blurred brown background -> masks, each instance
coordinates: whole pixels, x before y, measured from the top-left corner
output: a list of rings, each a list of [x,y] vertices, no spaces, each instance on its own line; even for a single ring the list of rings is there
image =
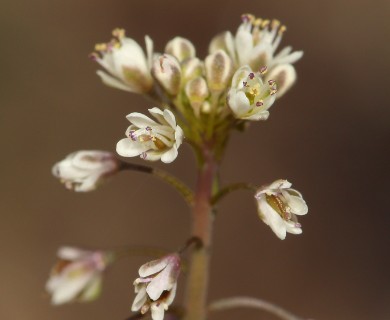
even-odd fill
[[[299,80],[293,89],[272,108],[269,121],[253,125],[245,134],[233,134],[222,171],[224,182],[247,181],[262,184],[286,177],[303,193],[309,205],[309,214],[301,219],[304,232],[302,236],[289,235],[282,242],[258,219],[251,194],[242,191],[229,196],[220,207],[220,214],[216,222],[210,300],[233,295],[253,295],[275,302],[299,315],[316,319],[390,319],[389,194],[389,57],[389,22],[390,4],[389,0],[275,1],[242,0],[238,1],[146,1],[88,1],[23,0],[1,2],[0,109],[2,158],[1,162],[0,283],[0,320],[67,319],[122,320],[129,316],[133,293],[132,283],[138,267],[146,259],[136,258],[118,263],[108,273],[101,299],[91,304],[51,307],[43,288],[58,247],[65,244],[96,248],[132,244],[158,245],[174,249],[181,245],[189,231],[189,214],[186,207],[174,191],[160,182],[137,173],[123,173],[95,192],[87,194],[68,193],[50,174],[51,166],[70,152],[81,149],[113,150],[127,127],[126,114],[152,107],[141,97],[105,87],[94,73],[98,66],[87,59],[95,43],[109,40],[112,29],[118,26],[126,29],[129,36],[142,43],[145,33],[154,38],[156,49],[161,51],[168,40],[177,35],[190,38],[196,46],[200,57],[205,57],[209,40],[218,32],[229,29],[235,32],[242,13],[250,12],[259,16],[279,19],[289,27],[282,44],[305,50],[304,58],[296,64]],[[187,145],[180,149],[179,159],[171,165],[159,165],[181,177],[189,184],[194,184],[194,159]],[[233,319],[244,316],[248,319],[274,319],[270,316],[253,310],[214,314],[212,319]],[[180,293],[185,285],[181,278]]]

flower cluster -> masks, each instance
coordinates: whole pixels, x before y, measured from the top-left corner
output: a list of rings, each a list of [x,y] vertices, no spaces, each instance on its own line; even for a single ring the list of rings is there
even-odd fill
[[[97,44],[91,58],[103,68],[96,72],[103,82],[110,87],[146,96],[159,106],[148,109],[151,117],[137,111],[126,115],[130,124],[123,139],[116,144],[116,152],[123,157],[139,157],[144,160],[171,163],[178,157],[178,151],[184,140],[194,149],[198,161],[199,181],[197,190],[193,192],[182,182],[163,171],[146,165],[131,164],[117,158],[112,152],[83,150],[73,153],[54,165],[52,172],[69,189],[79,192],[85,192],[93,190],[108,177],[122,170],[136,170],[152,174],[166,181],[178,191],[193,208],[195,219],[205,219],[206,210],[211,215],[217,200],[235,188],[218,189],[218,168],[231,131],[245,129],[249,123],[268,120],[271,106],[290,89],[296,79],[296,72],[293,64],[302,57],[302,51],[292,51],[290,46],[278,51],[286,27],[276,20],[263,20],[248,14],[242,16],[242,22],[234,36],[229,30],[216,36],[210,42],[208,55],[203,59],[197,56],[195,47],[188,39],[176,37],[169,41],[161,53],[155,52],[152,38],[145,36],[145,50],[134,40],[126,36],[124,29],[114,29],[110,42]],[[90,301],[96,298],[101,290],[102,274],[118,255],[111,252],[82,250],[63,246],[58,252],[59,261],[53,269],[46,287],[52,298],[53,305],[76,301]],[[181,259],[178,253],[173,253],[140,266],[139,277],[133,282],[136,294],[131,310],[143,315],[149,311],[153,320],[163,320],[165,312],[174,300],[181,266]],[[306,215],[308,208],[300,193],[286,180],[277,180],[268,186],[258,189],[255,195],[259,216],[280,239],[285,239],[287,233],[298,234],[303,233],[296,215]],[[208,241],[197,235],[192,237],[199,243],[199,264],[206,261],[201,254],[209,254]],[[193,281],[200,281],[199,288],[207,277],[188,277]],[[199,227],[208,228],[207,222],[193,221]],[[204,319],[205,315],[195,314],[194,319]],[[202,214],[197,214],[196,210],[202,210]]]

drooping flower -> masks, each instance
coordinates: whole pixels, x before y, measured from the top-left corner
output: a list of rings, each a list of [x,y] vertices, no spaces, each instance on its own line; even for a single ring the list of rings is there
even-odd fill
[[[178,254],[174,253],[166,256],[160,259],[149,262],[140,267],[139,272],[140,277],[134,281],[135,291],[137,293],[132,306],[132,311],[140,311],[143,315],[150,309],[153,320],[162,320],[164,317],[164,313],[172,303],[176,293],[177,281],[180,271],[180,258]]]
[[[254,70],[258,70],[266,65],[270,73],[264,78],[267,80],[273,79],[277,82],[279,90],[277,97],[281,97],[292,85],[296,78],[295,68],[291,65],[301,58],[303,54],[302,50],[292,52],[292,48],[289,46],[276,53],[286,28],[277,20],[267,20],[257,19],[252,15],[246,14],[242,16],[242,23],[234,36],[229,32],[224,32],[213,38],[208,49],[212,53],[221,49],[227,52],[234,62],[237,68],[244,65],[249,65]]]
[[[112,33],[114,37],[110,42],[96,45],[95,49],[98,53],[92,53],[91,58],[99,63],[107,72],[99,70],[97,73],[105,84],[112,87],[123,90],[138,93],[146,93],[150,91],[153,85],[153,79],[151,75],[151,70],[153,51],[153,42],[147,35],[145,38],[147,57],[137,42],[130,38],[125,37],[125,31],[122,29],[115,29]]]
[[[55,164],[52,169],[52,174],[63,182],[66,188],[78,192],[86,192],[94,190],[102,180],[113,174],[119,170],[119,163],[114,154],[105,151],[91,150],[81,150],[70,154],[63,160]]]
[[[128,115],[127,118],[132,124],[126,131],[127,138],[120,140],[117,144],[117,151],[119,155],[126,157],[132,157],[140,155],[142,159],[153,161],[160,160],[165,163],[169,163],[175,160],[178,154],[178,149],[182,142],[184,135],[181,127],[176,124],[176,120],[174,115],[171,111],[166,109],[163,111],[156,107],[148,110],[151,114],[158,122],[157,122],[142,114],[135,112]]]
[[[228,93],[227,103],[236,118],[246,120],[265,120],[269,117],[269,112],[268,110],[275,101],[275,94],[277,90],[275,81],[269,79],[268,83],[263,83],[260,73],[253,72],[249,66],[244,66],[237,70],[233,77],[231,88]]]
[[[256,193],[255,198],[257,199],[258,211],[260,217],[273,231],[281,240],[285,239],[287,232],[294,234],[302,234],[301,224],[298,221],[296,215],[304,215],[308,213],[308,208],[300,193],[296,190],[291,188],[292,184],[286,180],[278,180],[267,186],[262,188]]]
[[[58,250],[57,256],[59,260],[51,272],[50,277],[46,285],[46,289],[51,295],[52,304],[57,305],[76,301],[83,302],[91,301],[97,298],[101,292],[102,278],[102,274],[110,262],[112,257],[110,253],[99,251],[88,251],[70,247],[63,247]]]

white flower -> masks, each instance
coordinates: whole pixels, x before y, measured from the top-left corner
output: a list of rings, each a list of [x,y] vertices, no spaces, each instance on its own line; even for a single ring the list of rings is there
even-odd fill
[[[299,60],[303,56],[303,51],[297,51],[291,52],[292,48],[289,46],[284,48],[276,54],[276,52],[282,39],[283,34],[286,29],[286,26],[281,26],[279,21],[275,20],[270,21],[266,20],[257,19],[252,15],[247,14],[242,16],[242,23],[234,36],[229,32],[225,32],[213,38],[208,49],[212,53],[220,49],[224,50],[231,56],[237,67],[248,65],[254,70],[258,70],[266,65],[271,74],[265,80],[274,79],[278,85],[279,91],[277,96],[279,97],[290,88],[296,78],[295,70],[292,64]]]
[[[174,115],[171,111],[167,109],[163,111],[156,107],[148,110],[152,115],[159,122],[157,122],[142,114],[137,112],[129,114],[127,118],[132,124],[126,131],[127,138],[120,140],[117,144],[117,151],[119,155],[126,157],[132,157],[140,155],[142,159],[153,161],[160,160],[165,163],[169,163],[175,160],[178,154],[178,149],[182,142],[184,136],[181,128],[176,124],[176,120]]]
[[[178,254],[170,254],[160,259],[149,262],[140,267],[139,272],[140,277],[134,281],[135,291],[137,293],[132,306],[132,311],[139,311],[144,315],[150,308],[153,320],[162,320],[164,317],[164,313],[173,301],[176,293],[177,281],[180,271],[180,258]]]
[[[49,279],[46,285],[46,289],[52,296],[51,300],[53,304],[57,305],[75,301],[85,302],[95,300],[101,292],[102,274],[106,268],[110,260],[110,255],[101,251],[87,251],[76,248],[68,247],[61,247],[57,253],[59,260],[55,267],[53,268]]]
[[[108,176],[116,172],[119,168],[119,162],[112,153],[103,151],[91,150],[82,150],[70,154],[63,160],[55,164],[52,169],[53,175],[61,180],[64,184],[66,188],[79,192],[85,192],[94,190],[101,181]]]
[[[145,37],[147,56],[146,58],[143,50],[135,40],[125,37],[125,33],[123,29],[116,29],[112,32],[114,37],[109,43],[96,45],[95,49],[98,53],[93,53],[91,56],[92,59],[97,61],[109,73],[99,70],[97,73],[106,85],[119,89],[137,93],[147,93],[153,87],[153,79],[150,72],[153,52],[153,41],[147,36]]]
[[[300,193],[296,190],[290,188],[292,184],[286,180],[277,180],[268,186],[261,188],[255,196],[257,200],[259,217],[268,225],[269,225],[276,235],[283,240],[286,236],[286,232],[294,234],[301,234],[302,232],[301,226],[298,222],[296,215],[304,215],[308,213],[308,208]]]
[[[264,84],[259,73],[254,73],[249,66],[244,66],[237,70],[233,77],[231,88],[228,93],[227,104],[230,107],[236,118],[247,120],[265,120],[268,118],[269,114],[268,110],[275,101],[276,86],[274,80],[270,80]]]

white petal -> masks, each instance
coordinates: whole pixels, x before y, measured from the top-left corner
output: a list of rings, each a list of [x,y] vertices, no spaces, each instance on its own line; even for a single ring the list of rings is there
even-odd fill
[[[241,119],[248,120],[256,121],[263,120],[267,120],[269,116],[269,112],[267,111],[262,111],[246,116],[241,117]]]
[[[264,66],[270,67],[269,62],[271,61],[272,57],[272,44],[268,43],[261,42],[261,43],[254,47],[252,51],[251,52],[249,59],[249,63],[252,69],[256,70]]]
[[[264,218],[264,222],[269,225],[272,230],[281,240],[285,239],[286,235],[286,226],[285,222],[280,216],[267,202],[264,197],[263,201],[258,201],[259,209],[259,210]]]
[[[170,111],[171,110],[165,109],[163,113],[164,117],[164,118],[169,125],[174,129],[176,128],[176,120],[174,114]]]
[[[147,300],[146,287],[144,284],[139,290],[136,296],[132,305],[131,310],[135,312],[136,311],[140,310]]]
[[[150,37],[146,35],[145,38],[146,49],[147,55],[148,69],[150,70],[152,65],[153,57],[153,41]]]
[[[290,196],[289,200],[288,201],[288,205],[291,209],[294,214],[299,215],[304,215],[308,213],[308,207],[306,203],[302,198],[294,196]]]
[[[52,296],[52,303],[56,305],[66,303],[71,301],[75,299],[85,287],[94,277],[94,273],[89,272],[82,275],[76,277],[68,278],[62,282],[61,286],[57,287]]]
[[[100,276],[96,276],[95,278],[90,281],[90,282],[83,291],[80,297],[79,298],[80,301],[90,301],[94,300],[99,296],[101,292],[102,282],[102,277]]]
[[[152,302],[151,309],[152,319],[155,320],[163,320],[164,316],[164,305],[163,303],[155,302],[153,304]]]
[[[99,179],[100,181],[101,175],[98,171],[96,174],[91,174],[86,177],[80,184],[76,184],[74,188],[74,191],[79,192],[89,192],[95,190],[97,187]]]
[[[123,74],[123,67],[127,67],[131,68],[134,67],[140,70],[142,73],[147,74],[149,71],[147,64],[146,58],[143,50],[137,42],[130,38],[121,38],[121,48],[114,48],[112,52],[113,60],[115,66],[116,74],[119,75]]]
[[[245,66],[240,67],[235,73],[232,79],[232,84],[230,85],[234,88],[242,88],[243,86],[243,82],[248,76],[252,71],[252,69],[247,65],[243,65]]]
[[[239,118],[245,117],[245,115],[249,112],[251,108],[249,102],[249,101],[244,92],[240,91],[238,91],[232,88],[229,92],[228,99],[228,104],[231,109],[236,117]]]
[[[165,302],[168,306],[171,305],[174,300],[176,294],[177,286],[177,282],[175,282],[173,286],[170,290],[167,297],[166,296]]]
[[[137,141],[134,141],[129,138],[124,138],[117,143],[116,150],[118,154],[124,157],[132,157],[137,156],[148,150],[148,146],[145,144],[141,143]]]
[[[137,112],[134,112],[130,114],[125,117],[133,124],[139,128],[153,127],[154,126],[158,124],[156,122],[145,115]]]
[[[169,151],[164,152],[162,156],[161,157],[161,161],[165,163],[170,163],[174,161],[177,158],[178,154],[177,148],[174,145],[173,147],[168,150]]]
[[[106,85],[117,89],[124,90],[130,92],[137,92],[131,88],[123,83],[123,82],[109,75],[103,71],[99,70],[96,72],[99,77],[100,77],[104,84],[106,84]]]
[[[162,257],[164,258],[154,260],[146,263],[140,267],[138,272],[141,277],[147,277],[161,271],[162,270],[166,267],[170,260],[166,257]]]
[[[164,125],[169,125],[165,119],[164,118],[164,114],[162,110],[156,107],[152,108],[147,110],[152,114],[152,116],[158,120],[158,122]]]
[[[61,259],[68,260],[73,261],[71,260],[76,260],[81,258],[88,254],[92,253],[91,252],[83,250],[73,247],[68,247],[64,246],[66,247],[60,247],[58,251],[57,252],[57,256]]]
[[[292,64],[301,59],[303,55],[303,51],[296,51],[292,53],[284,56],[280,56],[280,54],[278,55],[274,58],[276,63],[279,64]]]
[[[178,148],[179,148],[179,147],[182,143],[184,137],[184,133],[181,127],[179,126],[176,127],[175,136],[175,147]]]
[[[286,189],[291,187],[292,185],[291,183],[286,180],[280,179],[275,181],[268,186],[268,189]]]
[[[249,63],[250,55],[253,48],[253,40],[252,35],[243,24],[238,29],[236,34],[235,41],[239,64],[241,65]]]

